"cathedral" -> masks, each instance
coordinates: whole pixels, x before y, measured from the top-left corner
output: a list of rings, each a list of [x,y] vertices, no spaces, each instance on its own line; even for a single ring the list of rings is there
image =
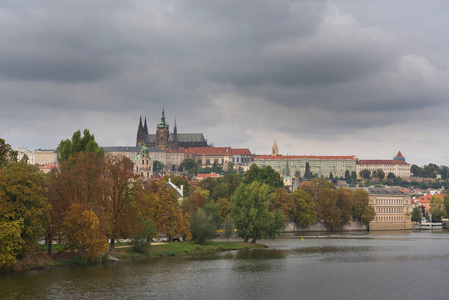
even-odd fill
[[[142,116],[140,119],[137,133],[136,146],[140,147],[144,145],[148,147],[157,147],[163,150],[176,150],[180,148],[203,147],[208,147],[207,141],[204,137],[202,133],[177,133],[176,119],[174,125],[173,131],[171,134],[169,130],[169,124],[165,120],[165,113],[163,108],[162,113],[161,122],[157,125],[156,134],[149,134],[146,117],[142,126]]]

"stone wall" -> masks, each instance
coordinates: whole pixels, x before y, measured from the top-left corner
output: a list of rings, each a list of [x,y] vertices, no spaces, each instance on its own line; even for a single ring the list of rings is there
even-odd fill
[[[384,230],[412,230],[413,226],[412,222],[371,222],[369,228],[371,231]]]
[[[316,222],[311,225],[307,227],[301,227],[296,224],[297,223],[292,222],[288,222],[286,228],[282,231],[285,232],[329,232],[330,230],[326,228],[323,222]],[[338,230],[341,231],[367,231],[367,227],[360,222],[358,221],[353,221],[349,224],[345,226],[344,226],[342,230]]]

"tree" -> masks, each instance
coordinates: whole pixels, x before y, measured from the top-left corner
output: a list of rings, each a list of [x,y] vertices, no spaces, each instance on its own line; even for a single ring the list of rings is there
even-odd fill
[[[204,204],[202,208],[207,215],[213,222],[216,228],[220,228],[222,224],[222,221],[220,213],[220,205],[213,200],[210,200],[210,201]]]
[[[269,211],[274,211],[278,209],[281,211],[286,219],[292,219],[293,217],[293,200],[292,198],[285,188],[276,188],[276,189],[271,198],[269,202]]]
[[[3,216],[0,216],[0,221],[4,223],[4,228],[10,228],[12,232],[3,233],[5,239],[5,236],[13,241],[18,241],[17,236],[17,230],[20,230],[20,249],[14,246],[14,253],[16,253],[18,258],[22,258],[27,254],[33,254],[38,246],[38,242],[44,235],[46,227],[49,221],[49,213],[50,207],[44,194],[44,175],[37,172],[36,168],[23,162],[19,162],[10,165],[2,170],[0,168],[0,210]]]
[[[329,177],[330,180],[333,180],[334,178],[333,174],[334,173],[330,172]]]
[[[349,170],[346,170],[345,173],[345,179],[348,180],[352,177],[351,176]]]
[[[364,169],[359,172],[359,173],[362,178],[366,179],[370,179],[371,177],[371,173],[368,169]]]
[[[235,229],[235,225],[233,220],[231,216],[228,215],[225,220],[223,226],[223,230],[224,236],[229,242],[229,238],[233,236],[234,234]]]
[[[422,214],[420,209],[416,206],[415,206],[412,211],[411,216],[411,221],[419,223],[421,223],[422,218]]]
[[[443,201],[442,197],[438,197],[432,196],[431,200],[430,201],[430,206],[429,211],[431,215],[432,218],[432,222],[441,222],[444,214],[443,205]]]
[[[133,235],[131,242],[131,247],[133,251],[138,253],[147,254],[151,245],[152,238],[156,236],[156,230],[154,224],[150,220],[146,219],[142,219],[140,223],[140,227]]]
[[[356,189],[353,193],[353,200],[352,215],[354,220],[361,221],[364,225],[368,226],[370,222],[374,219],[375,215],[374,209],[369,203],[369,195],[367,191],[363,189]]]
[[[156,160],[153,163],[153,173],[156,174],[160,172],[161,171],[165,170],[166,166],[162,163]]]
[[[229,162],[228,161],[227,168],[227,169],[225,173],[228,174],[237,174],[238,171],[235,169],[234,164],[235,163]]]
[[[17,160],[17,156],[18,152],[13,150],[10,145],[6,143],[4,139],[0,138],[0,169],[2,166],[6,166],[10,161],[16,162]]]
[[[85,129],[82,137],[80,130],[76,131],[72,136],[72,139],[61,140],[61,141],[57,148],[58,156],[58,162],[60,163],[64,161],[68,161],[71,155],[81,152],[90,152],[99,154],[104,157],[104,151],[102,147],[99,147],[95,140],[94,135],[91,135],[88,129]]]
[[[340,216],[341,226],[348,225],[351,219],[351,212],[353,203],[351,190],[341,187],[335,191],[336,202],[336,206],[340,209]]]
[[[201,189],[202,188],[197,188],[194,192],[189,195],[188,200],[189,205],[188,205],[191,212],[196,212],[200,207],[201,209],[206,202],[207,204],[207,200],[209,195],[209,191]]]
[[[133,172],[133,165],[132,161],[125,157],[118,157],[110,155],[106,157],[105,175],[106,185],[106,195],[105,208],[109,225],[108,236],[110,240],[110,252],[114,250],[116,238],[130,238],[134,231],[137,224],[138,213],[134,204],[134,196],[140,188],[137,177]]]
[[[355,181],[357,179],[357,175],[356,171],[352,171],[351,174],[351,179]]]
[[[230,201],[228,198],[219,198],[217,201],[217,202],[220,207],[220,215],[223,221],[224,220],[228,217],[228,216],[230,213],[231,202]]]
[[[196,243],[201,244],[205,244],[212,239],[216,237],[217,234],[215,225],[212,219],[206,215],[203,209],[199,208],[195,213],[191,215],[190,226],[190,230],[192,234],[192,238]]]
[[[102,256],[108,249],[109,245],[105,236],[100,229],[100,222],[95,212],[91,209],[84,210],[81,205],[75,203],[69,209],[65,216],[63,224],[66,240],[65,250],[77,250],[81,252],[86,261],[88,257],[91,261],[94,261]]]
[[[190,174],[192,174],[196,173],[198,168],[198,164],[195,160],[190,158],[187,158],[183,160],[183,161],[180,165],[179,169],[178,170],[182,172],[185,170],[186,171]]]
[[[447,194],[444,195],[443,205],[446,217],[449,217],[449,195]]]
[[[385,178],[385,173],[382,169],[378,169],[377,172],[377,177],[381,180]]]
[[[285,187],[279,173],[269,166],[263,167],[259,167],[255,164],[253,164],[246,173],[242,183],[249,184],[255,181],[259,181],[260,183],[264,183],[268,185],[270,189],[270,192],[274,192],[275,188],[281,187]]]
[[[319,191],[318,201],[316,207],[318,217],[322,220],[327,228],[333,231],[337,229],[341,229],[342,225],[340,217],[341,215],[341,210],[337,207],[336,202],[336,198],[334,193],[330,188],[323,187]]]
[[[387,174],[387,179],[389,179],[394,180],[396,177],[394,173],[390,172]]]
[[[279,232],[285,225],[284,223],[280,224],[282,220],[282,213],[268,212],[268,204],[270,196],[270,187],[266,184],[262,184],[257,181],[253,181],[252,183],[239,185],[231,199],[231,210],[236,227],[238,231],[238,235],[246,242],[251,238],[254,244],[258,238],[274,238],[273,233]]]
[[[297,223],[302,227],[306,227],[312,224],[316,221],[317,216],[316,215],[314,201],[312,197],[308,193],[303,190],[298,189],[291,194],[291,198],[293,203],[292,220]]]

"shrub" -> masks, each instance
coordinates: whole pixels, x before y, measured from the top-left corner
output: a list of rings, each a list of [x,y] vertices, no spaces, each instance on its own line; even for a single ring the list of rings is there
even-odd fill
[[[216,237],[217,234],[215,225],[213,221],[206,214],[202,209],[198,209],[196,213],[191,215],[191,223],[190,230],[192,234],[192,238],[196,243],[201,244],[206,244],[210,240]]]

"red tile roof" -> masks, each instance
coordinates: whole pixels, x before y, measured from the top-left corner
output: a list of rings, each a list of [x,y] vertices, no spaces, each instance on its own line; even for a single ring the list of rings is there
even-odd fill
[[[255,157],[255,159],[264,160],[275,160],[296,159],[310,159],[331,160],[355,160],[356,158],[352,156],[295,156],[285,155],[287,156],[280,155],[276,156],[268,155],[260,155]]]
[[[194,148],[189,148],[185,150],[185,153],[189,153],[199,155],[231,155],[231,147],[192,147]]]
[[[252,155],[252,154],[249,149],[231,149],[231,154],[234,155]]]
[[[396,157],[400,158],[398,157],[403,157],[403,156],[401,152],[400,150],[396,156]]]
[[[399,160],[380,160],[374,159],[372,160],[359,160],[358,159],[357,164],[376,165],[381,164],[388,165],[388,164],[392,165],[400,165],[398,164],[405,165],[409,165],[409,164],[403,161]]]

